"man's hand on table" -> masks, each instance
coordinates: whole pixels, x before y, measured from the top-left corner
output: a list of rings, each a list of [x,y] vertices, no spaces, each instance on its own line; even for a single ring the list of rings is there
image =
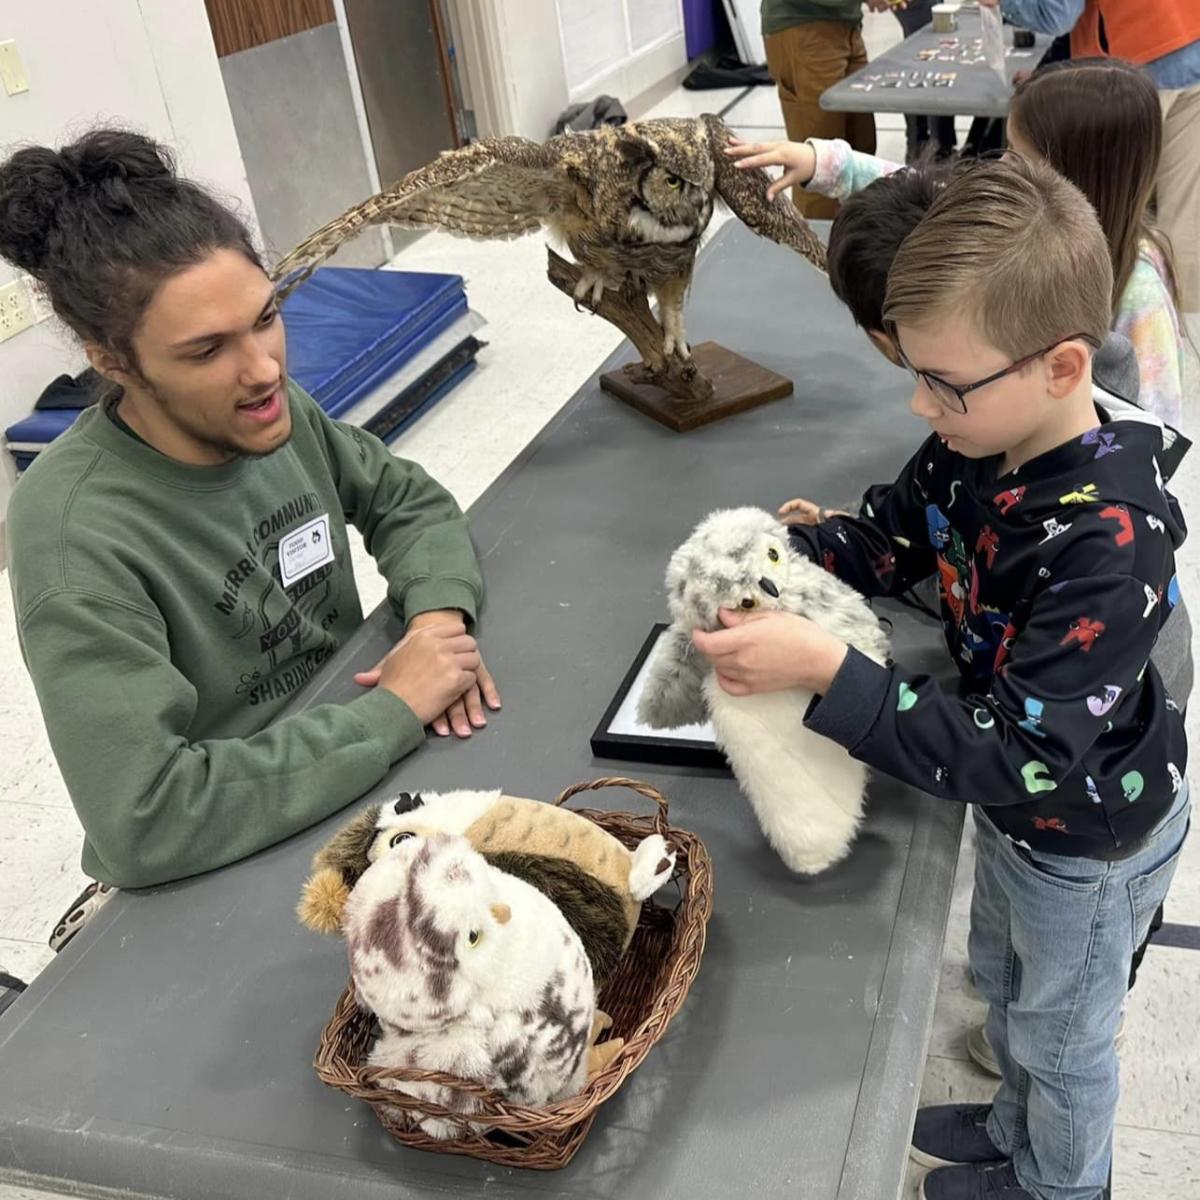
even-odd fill
[[[476,640],[467,633],[463,615],[457,610],[426,612],[411,619],[404,637],[372,670],[356,674],[355,681],[363,687],[384,687],[408,704],[423,725],[430,725],[439,736],[448,736],[452,730],[458,737],[469,737],[473,729],[487,725],[483,704],[495,710],[501,707],[500,695],[480,656]]]

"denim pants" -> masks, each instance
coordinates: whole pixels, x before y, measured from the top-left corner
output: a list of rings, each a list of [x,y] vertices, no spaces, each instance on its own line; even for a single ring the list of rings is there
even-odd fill
[[[987,1033],[1003,1078],[986,1127],[990,1139],[1013,1164],[1020,1185],[1040,1200],[1096,1200],[1103,1195],[1109,1169],[1118,1090],[1118,1065],[1114,1041],[1133,957],[1168,890],[1189,823],[1190,806],[1186,781],[1177,793],[1172,808],[1135,854],[1120,862],[1107,862],[1027,850],[1016,846],[976,809],[977,853],[968,953],[976,983],[988,1003]]]

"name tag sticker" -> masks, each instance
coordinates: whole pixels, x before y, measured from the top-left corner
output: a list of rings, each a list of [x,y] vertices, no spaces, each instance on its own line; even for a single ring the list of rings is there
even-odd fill
[[[289,587],[318,568],[333,560],[335,556],[329,525],[328,514],[323,514],[283,537],[279,546],[279,563],[281,580],[284,587]]]

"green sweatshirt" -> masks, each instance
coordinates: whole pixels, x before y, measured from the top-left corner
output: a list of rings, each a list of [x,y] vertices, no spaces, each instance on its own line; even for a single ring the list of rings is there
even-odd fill
[[[761,0],[762,34],[767,35],[777,33],[794,26],[817,21],[843,21],[857,25],[862,22],[861,0]]]
[[[264,848],[340,809],[380,780],[392,763],[421,744],[424,730],[408,705],[384,689],[366,691],[346,704],[323,704],[272,723],[273,718],[362,622],[345,524],[352,520],[389,583],[389,599],[406,620],[424,611],[458,607],[473,621],[483,588],[465,519],[453,498],[416,465],[394,458],[377,438],[327,418],[311,398],[291,383],[292,439],[276,453],[202,469],[177,463],[119,429],[99,407],[88,411],[36,461],[14,491],[9,510],[10,572],[22,652],[34,682],[55,754],[86,836],[81,865],[88,876],[123,887],[147,886],[210,870]]]

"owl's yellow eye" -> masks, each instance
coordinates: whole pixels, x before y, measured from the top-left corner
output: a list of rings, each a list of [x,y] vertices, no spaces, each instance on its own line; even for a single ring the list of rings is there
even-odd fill
[[[772,547],[768,549],[767,556],[770,562],[774,563],[778,563],[780,559],[779,551]]]
[[[480,931],[476,930],[471,930],[468,934],[468,942],[471,947],[475,947],[480,942],[482,935]]]
[[[666,182],[669,187],[673,189],[677,189],[681,187],[682,180],[678,176],[668,173],[666,176]]]
[[[757,605],[757,600],[752,597],[744,597],[740,603],[740,607],[747,610],[755,608]]]

